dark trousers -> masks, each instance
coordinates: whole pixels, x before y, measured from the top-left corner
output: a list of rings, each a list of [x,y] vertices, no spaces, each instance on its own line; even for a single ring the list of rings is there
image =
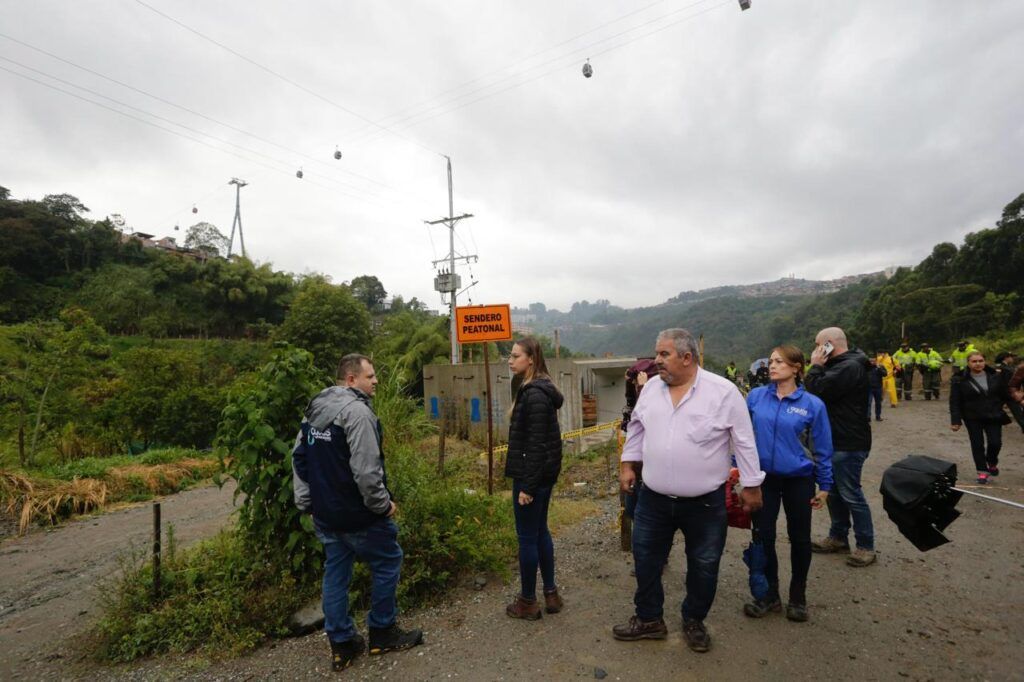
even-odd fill
[[[880,418],[882,411],[882,386],[874,387],[870,387],[868,410],[868,416],[870,420],[872,400],[874,403],[875,418]]]
[[[913,380],[915,371],[913,366],[905,366],[902,371],[902,375],[899,379],[899,387],[902,394],[900,397],[905,400],[909,400],[912,399]]]
[[[924,370],[922,381],[925,399],[930,401],[933,397],[937,400],[940,396],[939,392],[941,383],[941,374],[939,370]]]
[[[726,539],[727,527],[724,484],[713,492],[693,498],[671,497],[657,493],[646,487],[640,489],[633,530],[633,549],[637,586],[634,601],[638,619],[648,622],[663,618],[664,593],[662,575],[676,531],[681,530],[684,537],[687,563],[686,580],[686,595],[681,607],[684,621],[702,621],[708,614],[715,598],[720,561]]]
[[[541,573],[544,589],[550,591],[556,588],[554,573],[554,549],[552,537],[547,525],[549,505],[553,487],[538,488],[534,491],[533,500],[529,505],[519,505],[518,496],[522,489],[520,481],[513,479],[512,499],[516,529],[519,546],[519,560],[522,596],[527,599],[535,598],[538,567]]]
[[[967,430],[970,442],[972,454],[977,471],[982,472],[987,471],[989,466],[997,466],[1002,443],[1002,425],[996,422],[991,422],[969,419],[965,419],[964,424]]]
[[[1024,432],[1024,407],[1019,403],[1013,400],[1011,400],[1006,403],[1015,420]]]
[[[789,596],[791,602],[805,603],[805,588],[812,556],[811,543],[811,530],[812,510],[810,503],[815,493],[815,482],[813,476],[789,478],[768,474],[761,486],[764,504],[761,510],[753,514],[754,535],[756,540],[760,540],[765,550],[766,564],[765,574],[774,594],[778,594],[778,558],[776,550],[776,526],[780,508],[784,508],[789,541],[792,571]]]

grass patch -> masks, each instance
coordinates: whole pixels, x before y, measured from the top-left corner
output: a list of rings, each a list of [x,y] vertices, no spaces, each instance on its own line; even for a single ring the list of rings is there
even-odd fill
[[[107,458],[88,458],[51,467],[29,474],[0,470],[0,511],[17,519],[19,533],[24,533],[32,523],[55,524],[73,515],[92,512],[112,503],[150,499],[154,496],[177,492],[214,474],[220,468],[217,459],[189,450],[172,449],[149,453],[139,457],[123,456]]]
[[[223,532],[184,551],[176,551],[171,535],[163,556],[161,574],[163,598],[154,604],[152,568],[141,551],[127,559],[120,576],[102,588],[100,601],[103,612],[92,643],[93,652],[101,661],[122,662],[163,653],[199,651],[213,658],[232,656],[252,648],[265,638],[287,634],[289,615],[317,594],[315,582],[302,587],[287,573],[279,573],[265,563],[251,561],[239,536],[233,530]]]

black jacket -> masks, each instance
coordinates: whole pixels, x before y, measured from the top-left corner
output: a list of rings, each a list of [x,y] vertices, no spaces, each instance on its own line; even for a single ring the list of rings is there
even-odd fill
[[[856,349],[851,349],[846,352],[828,359],[824,367],[812,366],[805,378],[805,386],[808,392],[819,397],[825,403],[831,427],[834,451],[868,451],[871,447],[871,430],[868,412],[869,398],[869,373],[872,368],[864,353]]]
[[[1002,403],[1009,399],[1008,390],[1009,373],[986,366],[985,371],[988,378],[987,390],[983,390],[980,384],[971,378],[969,369],[955,373],[951,379],[949,400],[951,424],[958,425],[964,420],[998,423],[1005,423],[1007,418],[1002,408]]]
[[[883,384],[883,379],[887,374],[887,370],[881,366],[876,366],[869,369],[868,374],[870,387],[873,389],[881,389]]]
[[[562,452],[561,434],[556,411],[563,405],[563,396],[548,378],[540,378],[523,385],[518,392],[510,419],[509,444],[504,475],[519,480],[523,491],[532,495],[537,488],[553,485],[557,480],[561,468]]]

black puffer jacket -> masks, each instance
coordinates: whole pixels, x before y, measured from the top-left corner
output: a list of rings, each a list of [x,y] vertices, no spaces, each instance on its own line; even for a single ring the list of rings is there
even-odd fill
[[[519,481],[524,492],[533,495],[537,488],[554,485],[561,470],[562,451],[561,434],[556,412],[563,405],[563,396],[548,378],[540,378],[523,385],[518,392],[510,419],[509,446],[506,460],[505,475]]]
[[[828,414],[832,433],[834,449],[840,451],[869,451],[871,447],[871,431],[868,411],[870,362],[862,351],[851,349],[841,354],[829,358],[823,367],[816,365],[811,367],[805,378],[806,390],[824,401]]]
[[[995,423],[1006,423],[1008,418],[1002,407],[1003,402],[1009,399],[1008,389],[1009,373],[986,366],[985,371],[987,378],[987,390],[983,390],[980,384],[971,378],[970,369],[955,373],[951,379],[949,400],[951,424],[960,425],[964,419],[968,420]]]

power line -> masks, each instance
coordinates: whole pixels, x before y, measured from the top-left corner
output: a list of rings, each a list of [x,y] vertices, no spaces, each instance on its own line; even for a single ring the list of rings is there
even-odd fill
[[[161,11],[141,0],[134,0],[140,5],[171,22],[267,73],[316,98],[348,114],[406,141],[416,145],[429,152],[443,156],[441,152],[432,149],[416,140],[401,134],[362,115],[307,87],[216,40],[195,29],[181,21]]]
[[[53,53],[9,35],[0,32],[0,37],[75,68],[164,104],[250,137],[264,143],[303,157],[330,168],[380,186],[397,191],[391,186],[374,179],[332,164],[225,122],[146,91],[142,89],[111,77]]]
[[[192,141],[225,154],[231,155],[277,172],[291,175],[292,172],[212,144],[206,141],[163,126],[143,118],[131,114],[45,82],[27,75],[0,65],[0,70],[10,73],[16,76],[115,113],[122,116],[142,123],[179,137]],[[324,188],[336,193],[383,208],[389,208],[388,206],[361,196],[353,195],[346,192],[310,182],[310,183]],[[285,163],[278,160],[274,159],[277,163]],[[251,153],[256,153],[246,149]]]

